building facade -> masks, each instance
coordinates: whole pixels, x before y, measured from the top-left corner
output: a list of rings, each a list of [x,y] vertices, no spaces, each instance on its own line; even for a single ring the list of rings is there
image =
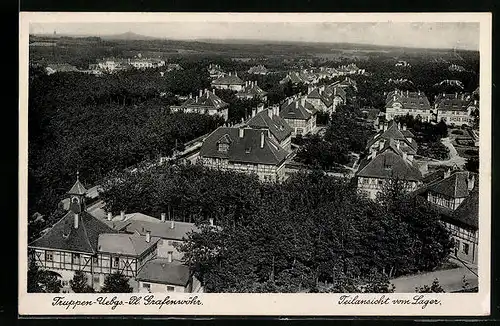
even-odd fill
[[[198,95],[193,98],[191,95],[185,102],[178,106],[170,106],[170,110],[173,112],[196,113],[200,114],[217,115],[221,117],[226,121],[228,120],[228,110],[229,104],[220,99],[215,93],[215,90],[211,91],[206,89],[204,90],[200,90]]]
[[[436,96],[434,107],[437,115],[437,121],[444,121],[447,125],[456,126],[464,126],[462,125],[472,126],[474,120],[471,114],[478,109],[477,100],[475,100],[468,94],[460,94],[456,93],[454,94],[440,94]]]
[[[199,159],[204,165],[210,168],[225,170],[232,170],[238,172],[257,175],[260,180],[266,182],[279,182],[285,180],[285,161],[288,156],[288,152],[284,149],[272,138],[268,129],[255,129],[243,126],[238,128],[221,127],[216,130],[206,138],[200,150]]]
[[[395,90],[387,94],[385,110],[386,110],[386,120],[388,121],[392,120],[396,117],[410,115],[417,119],[429,122],[433,120],[433,114],[428,99],[422,91],[414,92]]]

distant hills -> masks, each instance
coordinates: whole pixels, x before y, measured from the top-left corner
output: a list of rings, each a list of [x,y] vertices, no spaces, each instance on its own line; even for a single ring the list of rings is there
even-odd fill
[[[126,33],[108,35],[104,35],[100,36],[101,39],[106,40],[159,40],[162,38],[159,38],[151,36],[147,36],[139,34],[132,32],[124,32]]]

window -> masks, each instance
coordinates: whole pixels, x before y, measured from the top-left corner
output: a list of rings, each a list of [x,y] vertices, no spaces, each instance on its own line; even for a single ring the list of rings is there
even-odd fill
[[[99,265],[99,261],[98,257],[93,257],[92,260],[94,266],[98,266]]]
[[[114,268],[118,268],[119,266],[119,257],[113,257],[113,266]]]
[[[53,262],[53,252],[51,251],[46,251],[45,254],[45,258],[47,262]]]
[[[173,286],[167,286],[167,292],[174,292],[175,291],[175,287]]]
[[[75,265],[79,265],[80,263],[80,254],[76,253],[72,254],[72,264]]]
[[[463,253],[467,255],[469,254],[469,244],[465,243],[463,243]]]

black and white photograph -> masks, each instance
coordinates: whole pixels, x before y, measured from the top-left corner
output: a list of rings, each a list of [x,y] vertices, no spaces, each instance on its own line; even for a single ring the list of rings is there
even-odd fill
[[[475,295],[476,304],[462,310],[471,314],[488,314],[489,291],[490,191],[491,49],[490,16],[483,14],[445,14],[380,16],[364,14],[312,16],[251,14],[149,14],[137,16],[78,13],[33,13],[25,16],[20,46],[26,61],[21,73],[27,98],[21,102],[20,114],[20,186],[20,300],[44,294],[53,314],[111,307],[107,313],[128,314],[128,309],[143,308],[165,297],[187,301],[181,313],[194,313],[197,304],[202,314],[218,303],[211,294],[246,294],[259,307],[280,315],[277,301],[283,295],[296,301],[297,314],[314,310],[298,304],[324,297],[317,311],[336,313],[381,309],[417,313],[450,314],[448,299],[459,303],[462,296]],[[74,307],[79,297],[89,300],[88,307]],[[129,298],[138,298],[136,306],[128,307]],[[263,313],[246,306],[245,313]]]

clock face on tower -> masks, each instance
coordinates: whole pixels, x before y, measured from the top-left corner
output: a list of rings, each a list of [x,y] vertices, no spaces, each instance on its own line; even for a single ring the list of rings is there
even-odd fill
[[[75,196],[71,198],[71,204],[70,209],[75,213],[80,213],[81,211],[80,198],[79,198]]]

